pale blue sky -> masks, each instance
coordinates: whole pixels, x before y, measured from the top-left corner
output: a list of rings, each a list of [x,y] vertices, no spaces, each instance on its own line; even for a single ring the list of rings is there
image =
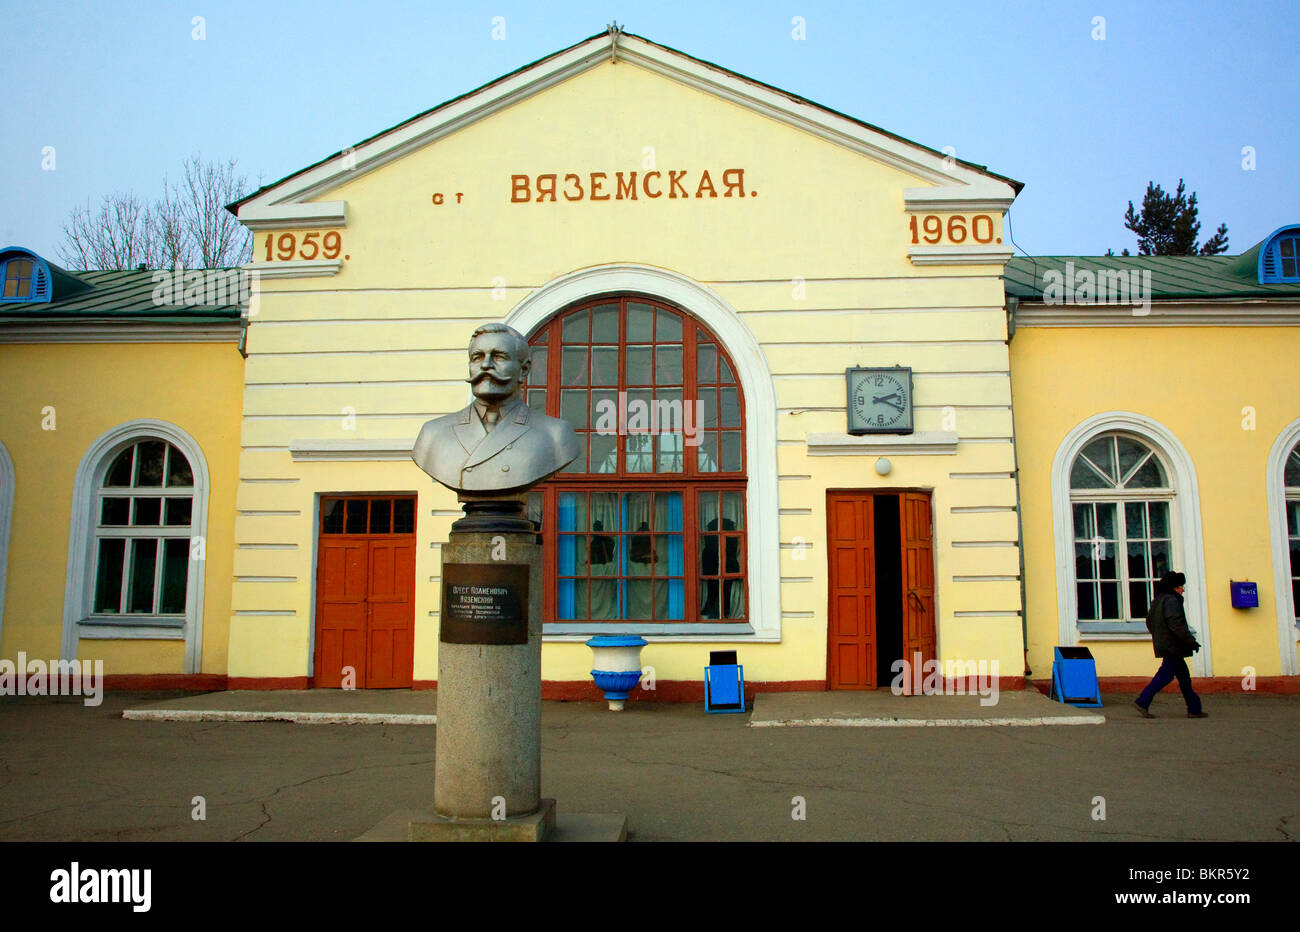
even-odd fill
[[[1181,175],[1199,195],[1204,238],[1222,221],[1229,224],[1231,254],[1241,252],[1284,223],[1300,221],[1300,5],[1287,2],[1054,2],[1042,4],[960,2],[892,3],[776,2],[730,3],[611,0],[600,3],[279,2],[275,0],[3,3],[6,36],[0,69],[6,92],[0,104],[0,245],[22,245],[55,259],[63,222],[72,206],[120,189],[152,199],[189,154],[236,159],[251,180],[273,181],[430,107],[602,30],[615,18],[627,30],[789,91],[937,149],[953,145],[958,156],[1027,183],[1011,212],[1015,240],[1029,254],[1094,254],[1135,244],[1120,220],[1128,200],[1138,201],[1150,178],[1172,189]],[[506,40],[491,39],[494,16],[506,17]],[[56,148],[56,170],[41,170],[44,146]],[[806,20],[807,40],[790,38],[795,15]],[[1243,146],[1254,146],[1258,167],[1243,171]],[[192,39],[193,16],[205,17],[206,39]],[[1105,17],[1105,40],[1091,38],[1097,16]]]

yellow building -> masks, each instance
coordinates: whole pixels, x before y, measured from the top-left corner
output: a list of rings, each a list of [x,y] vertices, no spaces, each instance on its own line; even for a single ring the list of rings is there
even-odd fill
[[[1296,260],[1300,227],[1283,227],[1239,257],[1017,257],[1007,267],[1007,290],[1014,329],[1011,358],[1023,522],[1028,659],[1035,672],[1049,668],[1053,645],[1089,646],[1104,681],[1150,677],[1153,660],[1144,618],[1153,580],[1172,569],[1186,574],[1185,610],[1203,648],[1189,663],[1194,677],[1215,677],[1223,689],[1297,688],[1297,604],[1300,591],[1300,381],[1290,363],[1300,346],[1300,272]],[[1233,607],[1232,581],[1254,583],[1258,607]]]
[[[240,390],[243,373],[238,269],[188,273],[190,280],[148,271],[66,272],[26,249],[0,250],[0,365],[5,403],[0,409],[0,659],[103,659],[109,685],[123,687],[178,684],[215,688],[223,686],[227,652]]]
[[[585,453],[529,499],[546,541],[543,689],[549,697],[595,696],[587,638],[596,633],[640,633],[658,699],[697,699],[710,650],[735,650],[757,690],[888,687],[903,659],[942,660],[950,676],[997,675],[1004,689],[1048,674],[1054,644],[1092,646],[1103,677],[1146,675],[1154,667],[1137,612],[1150,575],[1123,574],[1114,552],[1140,543],[1205,584],[1187,600],[1205,634],[1198,675],[1295,677],[1295,621],[1288,553],[1299,533],[1284,488],[1294,481],[1300,414],[1279,344],[1296,339],[1297,285],[1257,285],[1236,297],[1158,291],[1147,318],[1058,296],[1051,288],[1066,260],[1012,260],[1002,225],[1019,183],[640,37],[612,33],[585,40],[261,189],[230,208],[256,235],[244,332],[237,305],[206,325],[213,343],[60,345],[24,311],[0,307],[0,340],[7,373],[24,372],[0,425],[14,464],[0,491],[16,490],[0,651],[104,656],[110,674],[214,677],[232,687],[433,686],[437,670],[440,550],[460,506],[409,459],[423,421],[466,405],[466,345],[475,326],[502,320],[533,345],[528,404],[574,424]],[[107,495],[104,476],[140,436],[207,464],[204,478],[207,564],[191,573],[184,613],[132,608],[132,563],[114,619],[97,610],[102,540],[90,526]],[[1154,455],[1161,486],[1071,489],[1071,469],[1106,443],[1130,467],[1137,443]],[[1175,529],[1164,539],[1070,525],[1080,508],[1101,516],[1134,503]],[[1182,260],[1247,282],[1241,264],[1284,253],[1281,233],[1241,260]],[[1226,608],[1228,578],[1258,581],[1260,609]],[[155,326],[152,337],[196,333],[193,316]],[[1075,561],[1077,531],[1098,556],[1092,571]],[[128,341],[127,313],[95,330]],[[59,434],[40,430],[44,405],[57,407]],[[1131,259],[1161,284],[1174,267]],[[1133,596],[1103,604],[1102,583]]]

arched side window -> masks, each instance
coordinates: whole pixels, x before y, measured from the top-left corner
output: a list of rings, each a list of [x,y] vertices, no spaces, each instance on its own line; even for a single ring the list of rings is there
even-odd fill
[[[1072,647],[1086,640],[1150,640],[1139,611],[1152,583],[1167,567],[1185,574],[1189,585],[1183,597],[1186,616],[1203,648],[1188,662],[1195,676],[1213,676],[1211,631],[1205,589],[1205,563],[1197,475],[1191,456],[1175,434],[1153,418],[1130,411],[1107,411],[1090,416],[1070,430],[1062,440],[1052,460],[1051,485],[1059,644]],[[1079,604],[1085,587],[1092,593],[1092,606]],[[1075,522],[1076,506],[1082,506],[1077,534]]]
[[[94,589],[90,611],[92,621],[97,616],[158,616],[158,620],[173,619],[178,626],[183,624],[188,588],[188,570],[193,503],[193,473],[188,460],[178,448],[160,439],[140,439],[117,453],[105,472],[96,496]]]
[[[1286,510],[1291,596],[1291,616],[1300,624],[1300,576],[1300,443],[1290,451],[1284,470],[1284,490]]]
[[[14,498],[15,474],[13,463],[4,444],[0,442],[0,656],[7,656],[3,651],[3,628],[8,556]]]
[[[1274,588],[1279,650],[1283,675],[1300,675],[1300,417],[1286,427],[1277,438],[1270,453],[1266,473],[1270,535],[1272,543]]]
[[[1079,622],[1144,622],[1156,580],[1171,569],[1175,542],[1171,508],[1175,494],[1166,468],[1154,450],[1142,440],[1122,432],[1109,432],[1092,439],[1075,458],[1070,471],[1070,499],[1074,539],[1077,618]]]
[[[747,621],[744,402],[733,364],[717,338],[694,318],[662,301],[627,295],[587,300],[565,310],[537,328],[530,338],[533,351],[527,396],[530,408],[569,420],[582,440],[583,454],[529,497],[530,517],[556,533],[547,535],[545,619],[560,624],[742,623]]]
[[[208,470],[200,449],[189,435],[170,424],[152,419],[125,423],[101,436],[84,455],[75,477],[64,616],[63,657],[74,658],[79,638],[111,639],[126,638],[173,639],[186,641],[186,673],[200,672]]]

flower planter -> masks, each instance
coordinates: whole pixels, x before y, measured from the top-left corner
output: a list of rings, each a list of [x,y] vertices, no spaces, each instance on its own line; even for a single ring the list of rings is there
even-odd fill
[[[585,642],[593,651],[593,667],[591,674],[596,686],[603,691],[611,711],[621,711],[629,694],[636,686],[642,675],[640,656],[641,650],[648,642],[639,636],[631,635],[597,635]]]

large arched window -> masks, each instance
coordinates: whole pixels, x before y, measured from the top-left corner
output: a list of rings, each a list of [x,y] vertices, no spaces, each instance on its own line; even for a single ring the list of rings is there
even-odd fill
[[[1070,501],[1073,523],[1078,622],[1142,622],[1145,618],[1156,581],[1172,568],[1175,545],[1172,517],[1174,494],[1168,471],[1154,450],[1139,438],[1120,432],[1107,432],[1091,440],[1075,458],[1070,471]]]
[[[1288,545],[1291,595],[1291,614],[1300,626],[1300,443],[1290,450],[1284,469],[1284,488]]]
[[[94,585],[90,616],[157,616],[174,618],[178,625],[183,624],[187,600],[194,480],[189,460],[173,445],[159,439],[142,439],[125,447],[113,457],[98,488],[96,505]]]
[[[1293,676],[1300,672],[1300,417],[1290,423],[1277,438],[1269,455],[1266,473],[1269,524],[1273,555],[1274,595],[1282,674]]]
[[[79,638],[106,639],[132,638],[185,640],[185,673],[196,673],[201,667],[206,525],[209,477],[202,451],[192,437],[176,426],[160,420],[142,419],[121,424],[97,438],[83,457],[74,480],[61,654],[67,659],[76,658]]]
[[[530,495],[530,517],[556,532],[546,536],[546,620],[563,623],[647,623],[745,622],[747,617],[745,506],[746,476],[743,400],[732,362],[716,337],[692,317],[665,303],[636,295],[587,300],[556,315],[531,334],[532,364],[527,396],[530,407],[571,422],[582,441],[583,453],[561,473]]]

